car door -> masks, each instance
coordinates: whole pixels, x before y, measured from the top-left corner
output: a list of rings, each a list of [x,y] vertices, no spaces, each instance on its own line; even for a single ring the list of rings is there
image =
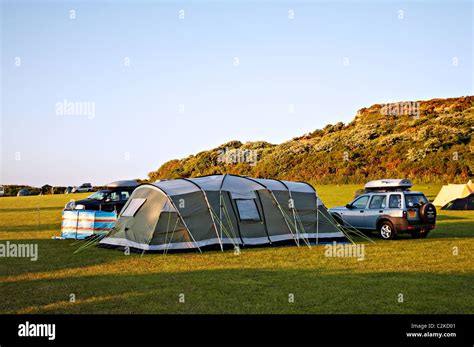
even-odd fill
[[[343,218],[345,224],[350,227],[361,228],[361,229],[365,228],[365,213],[366,209],[369,199],[370,195],[362,195],[357,198],[350,204],[351,208],[347,208],[344,213]]]
[[[102,210],[104,211],[111,212],[119,209],[117,205],[120,203],[120,195],[118,191],[112,191],[106,198],[103,204],[102,205]]]
[[[386,213],[387,205],[387,194],[374,194],[371,198],[367,209],[365,215],[365,228],[375,230],[376,228],[377,221],[380,215]]]

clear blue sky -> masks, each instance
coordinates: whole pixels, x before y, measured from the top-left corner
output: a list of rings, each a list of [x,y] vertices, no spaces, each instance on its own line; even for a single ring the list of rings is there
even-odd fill
[[[195,1],[180,2],[162,1],[72,1],[8,1],[1,1],[1,160],[0,183],[74,185],[84,182],[102,184],[118,179],[144,177],[164,162],[215,147],[230,140],[281,142],[337,121],[349,122],[360,108],[383,102],[451,97],[473,94],[473,1],[404,2],[342,1],[333,3],[324,1]],[[60,115],[55,107],[63,101],[95,103],[94,115]],[[290,10],[294,10],[294,19],[288,19]],[[179,18],[180,10],[184,10],[184,19]],[[75,10],[75,19],[71,19],[71,10]],[[295,112],[288,112],[292,103]]]

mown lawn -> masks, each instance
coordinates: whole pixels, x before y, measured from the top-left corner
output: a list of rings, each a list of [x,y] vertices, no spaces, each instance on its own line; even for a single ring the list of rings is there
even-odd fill
[[[81,242],[51,240],[51,236],[59,235],[61,209],[70,198],[81,199],[85,194],[69,195],[0,198],[0,242],[37,243],[39,248],[39,258],[36,262],[23,258],[0,258],[0,313],[474,313],[474,212],[462,211],[439,211],[438,226],[425,240],[413,240],[408,237],[393,241],[382,241],[373,236],[375,243],[365,242],[365,260],[325,257],[325,246],[264,248],[243,249],[240,255],[234,255],[233,251],[203,253],[126,255],[119,251],[92,247],[74,254]],[[352,185],[342,186],[316,186],[321,198],[328,207],[346,204],[360,186]],[[440,186],[415,186],[433,200]],[[294,297],[294,302],[289,302],[289,297]]]

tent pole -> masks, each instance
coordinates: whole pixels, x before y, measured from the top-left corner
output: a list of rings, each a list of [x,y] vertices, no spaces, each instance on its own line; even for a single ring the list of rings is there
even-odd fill
[[[184,178],[182,179],[193,184],[201,191],[203,195],[207,205],[209,213],[210,214],[213,225],[214,228],[220,245],[221,251],[223,251],[223,245],[221,237],[219,235],[212,211],[211,210],[212,208],[209,202],[206,192],[196,183],[186,178]]]
[[[220,236],[222,239],[222,231],[223,227],[222,216],[222,196],[223,195],[219,194],[219,210],[220,232]]]
[[[282,208],[280,204],[276,198],[272,190],[270,189],[265,185],[249,177],[245,176],[238,176],[246,179],[258,184],[268,191],[271,195],[274,201],[279,209],[281,214],[282,214],[283,218],[285,221],[290,232],[295,240],[295,243],[299,246],[298,242],[295,237],[291,229],[290,223],[288,223],[288,221]],[[280,182],[280,183],[284,184],[281,182]]]
[[[222,219],[222,209],[223,205],[222,192],[222,187],[227,174],[224,174],[224,175],[219,188],[219,211],[220,229],[220,233],[222,239],[223,222]]]
[[[220,211],[222,214],[222,206],[224,206],[224,202],[222,194],[222,190],[224,183],[225,180],[228,175],[227,173],[224,175],[219,188],[219,193],[220,199],[222,203],[220,207]],[[244,243],[240,232],[240,226],[238,220],[237,222],[237,231],[239,235],[238,236],[243,247]],[[234,216],[235,216],[237,220],[238,218],[231,201],[231,206]],[[227,217],[229,225],[230,226],[232,226],[232,222],[229,217],[228,214],[228,210],[227,213]],[[236,236],[234,231],[232,232],[235,234],[230,236],[235,236],[233,241],[237,243],[237,234]],[[221,233],[222,231],[222,217],[221,219]],[[241,247],[237,244],[237,247],[239,248]],[[234,247],[236,247],[235,245],[234,243]],[[232,229],[233,230],[233,226]]]
[[[262,215],[264,222],[264,228],[267,235],[267,237],[269,241],[269,242],[271,246],[272,242],[269,234],[268,231],[265,214],[263,203],[260,195],[259,191],[256,191],[256,194],[258,198],[262,211]]]
[[[186,229],[187,229],[188,233],[197,247],[199,251],[199,252],[203,253],[202,252],[199,246],[193,236],[189,228],[185,222],[181,214],[178,209],[175,205],[173,201],[172,201],[170,197],[169,198],[172,204],[176,210],[178,215]]]
[[[316,212],[317,216],[316,221],[316,245],[320,244],[319,243],[319,197],[317,191],[316,194]]]
[[[200,253],[202,253],[202,251],[201,249],[194,238],[189,228],[185,222],[179,210],[172,199],[168,193],[158,186],[157,185],[153,185],[165,194],[172,205],[176,211],[178,216],[188,232],[188,233],[192,240],[194,242]]]
[[[294,221],[295,226],[295,230],[297,235],[296,241],[297,239],[297,244],[299,247],[299,231],[297,225],[295,211],[295,206],[294,208],[295,201],[293,200],[290,188],[284,182],[280,180],[276,180],[279,182],[288,190],[289,197],[291,201],[291,209]]]

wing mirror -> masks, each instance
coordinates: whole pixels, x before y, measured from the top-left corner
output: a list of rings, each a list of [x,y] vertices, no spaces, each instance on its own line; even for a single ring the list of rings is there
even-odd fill
[[[346,204],[345,208],[346,207],[347,209],[351,209],[354,207],[350,204]]]

